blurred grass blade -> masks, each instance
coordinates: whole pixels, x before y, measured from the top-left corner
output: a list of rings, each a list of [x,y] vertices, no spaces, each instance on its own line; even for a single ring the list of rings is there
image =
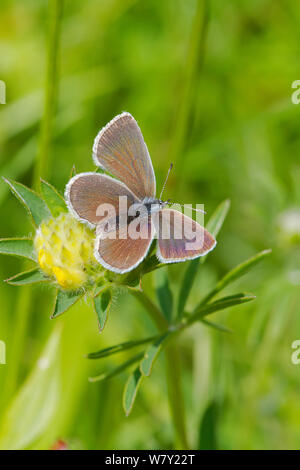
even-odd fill
[[[22,147],[1,167],[1,173],[7,177],[11,178],[15,180],[18,179],[25,173],[29,170],[34,160],[36,152],[36,137],[30,137],[27,142],[23,143]],[[0,186],[0,206],[5,199],[9,191],[8,185],[4,184]]]
[[[177,317],[181,318],[185,309],[186,303],[194,282],[198,268],[199,264],[203,264],[207,256],[203,256],[189,262],[182,282],[178,300],[177,313]],[[216,209],[210,218],[206,226],[207,230],[216,238],[221,228],[228,213],[230,206],[230,200],[227,199],[220,204]]]
[[[231,204],[229,199],[225,199],[222,203],[219,204],[210,218],[207,224],[206,225],[207,230],[216,238],[220,231],[227,216]],[[205,258],[204,256],[202,259]]]
[[[14,195],[19,199],[26,209],[31,217],[35,225],[39,226],[42,221],[50,217],[51,214],[47,206],[43,200],[33,191],[22,184],[8,179],[4,178],[5,182],[8,184]]]
[[[153,336],[141,340],[133,341],[129,341],[118,344],[89,354],[88,353],[87,358],[92,359],[98,359],[112,355],[136,347],[152,342],[159,338],[159,336]]]
[[[41,191],[42,196],[46,203],[53,216],[56,217],[61,213],[64,212],[68,212],[68,210],[65,202],[63,197],[59,193],[54,186],[53,186],[49,183],[41,179],[40,185]]]
[[[237,305],[251,301],[256,299],[255,295],[245,294],[242,293],[237,296],[230,296],[222,298],[210,304],[206,305],[202,305],[201,303],[197,306],[193,312],[192,316],[187,319],[187,323],[189,324],[193,323],[198,320],[207,315],[215,312],[221,310]]]
[[[170,288],[168,276],[166,270],[160,270],[155,272],[155,276],[156,292],[157,296],[162,312],[169,323],[170,323],[172,319],[173,305],[173,296],[172,292]]]
[[[48,279],[44,274],[42,274],[38,268],[34,268],[25,272],[20,273],[4,281],[6,282],[6,283],[17,286],[31,284],[41,282],[45,282],[49,281],[49,277]]]
[[[99,328],[99,329],[101,333],[106,323],[112,300],[112,293],[110,289],[105,289],[105,292],[101,291],[98,295],[93,298],[93,305],[97,316]]]
[[[13,256],[24,257],[36,261],[36,255],[34,249],[33,240],[26,238],[8,238],[6,239],[0,239],[0,254],[12,255]]]
[[[171,332],[169,332],[159,337],[154,343],[149,346],[145,352],[144,358],[143,359],[140,364],[140,370],[143,375],[148,376],[151,374],[153,364],[158,355],[162,348],[163,344],[168,337],[170,336]]]
[[[228,285],[245,274],[253,267],[261,261],[273,251],[269,249],[261,252],[244,262],[240,264],[236,267],[230,271],[219,281],[214,289],[210,292],[205,297],[201,302],[201,305],[205,305],[208,301]]]
[[[77,293],[79,292],[57,290],[58,291],[55,303],[53,315],[52,313],[51,318],[52,320],[66,311],[81,298],[83,297],[83,292]]]
[[[139,365],[132,373],[129,377],[124,389],[123,398],[123,406],[126,416],[128,416],[129,415],[131,411],[136,398],[137,392],[141,384],[141,382],[143,378],[143,376],[140,370]]]
[[[88,377],[90,382],[95,382],[109,379],[119,374],[125,370],[133,364],[137,362],[143,357],[144,353],[139,353],[123,363],[119,366],[115,368],[110,371],[101,373],[97,376],[92,377]]]
[[[59,348],[61,333],[61,329],[55,328],[48,341],[35,366],[27,379],[13,399],[11,404],[5,412],[0,427],[0,449],[26,449],[46,430],[57,409],[58,404],[60,397],[60,363]]]
[[[73,166],[72,166],[69,179],[70,179],[76,175],[76,168],[74,163]]]

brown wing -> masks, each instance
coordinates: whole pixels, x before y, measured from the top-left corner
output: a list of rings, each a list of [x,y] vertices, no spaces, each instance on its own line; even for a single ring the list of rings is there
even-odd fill
[[[216,243],[215,239],[207,230],[192,219],[178,211],[169,209],[162,209],[154,219],[155,227],[158,237],[157,256],[161,262],[166,263],[178,262],[196,258],[205,255],[215,247]]]
[[[96,165],[109,172],[120,180],[124,182],[135,195],[142,200],[146,197],[154,197],[156,192],[156,184],[154,172],[150,156],[145,143],[140,129],[134,118],[128,113],[124,112],[116,117],[111,121],[100,131],[95,140],[93,148],[93,158]]]
[[[119,196],[126,196],[128,207],[133,204],[138,202],[136,198],[130,190],[121,182],[106,175],[94,173],[83,173],[75,176],[70,180],[66,188],[65,195],[68,206],[71,212],[82,221],[87,222],[93,226],[99,224],[104,217],[96,214],[101,205],[111,204],[114,208],[117,216],[119,213]]]
[[[105,268],[118,273],[124,273],[130,271],[139,265],[146,256],[154,236],[154,228],[150,218],[143,218],[140,223],[139,230],[141,238],[135,239],[130,238],[128,231],[128,227],[123,226],[117,229],[115,233],[115,238],[112,239],[104,236],[103,232],[100,232],[96,240],[95,251],[95,257]]]

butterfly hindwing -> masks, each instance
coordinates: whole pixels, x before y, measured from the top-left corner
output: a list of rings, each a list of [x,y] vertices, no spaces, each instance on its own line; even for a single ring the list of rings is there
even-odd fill
[[[138,228],[138,237],[134,239],[128,235],[128,226],[117,227],[113,234],[111,230],[108,234],[105,234],[100,230],[96,240],[95,251],[95,257],[105,268],[121,274],[130,271],[140,264],[147,254],[154,236],[154,227],[151,218],[146,217],[140,221]],[[112,235],[112,238],[106,235]]]
[[[164,263],[170,263],[184,261],[206,255],[210,251],[215,247],[216,242],[213,236],[203,227],[194,220],[178,211],[170,209],[162,209],[156,216],[154,220],[158,239],[157,255],[160,261]]]

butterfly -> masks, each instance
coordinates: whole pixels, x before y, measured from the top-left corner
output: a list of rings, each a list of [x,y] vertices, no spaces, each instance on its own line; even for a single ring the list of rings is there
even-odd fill
[[[156,197],[156,181],[151,159],[140,129],[136,121],[131,114],[124,112],[114,118],[98,133],[93,146],[93,159],[96,165],[113,176],[103,173],[90,172],[78,174],[71,178],[66,187],[65,196],[69,210],[76,218],[92,227],[96,227],[96,236],[94,254],[97,261],[107,269],[122,274],[130,271],[137,267],[146,257],[155,236],[157,237],[157,257],[163,263],[171,263],[184,261],[205,255],[215,247],[216,241],[210,233],[194,220],[178,211],[168,207],[169,202]],[[146,209],[146,216],[140,218],[138,222],[139,237],[128,237],[128,228],[130,223],[135,217],[124,216],[119,203],[120,197],[125,198],[129,205],[139,207],[143,205]],[[114,226],[116,237],[108,237],[105,233],[103,222],[103,214],[99,215],[98,208],[109,205],[115,209],[116,219]],[[125,222],[119,223],[122,217]]]

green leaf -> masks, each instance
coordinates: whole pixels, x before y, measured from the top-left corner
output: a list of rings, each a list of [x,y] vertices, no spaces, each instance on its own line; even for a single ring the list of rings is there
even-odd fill
[[[10,238],[6,239],[0,239],[0,254],[5,254],[14,256],[23,257],[36,261],[36,256],[32,239],[26,238]]]
[[[90,382],[95,382],[109,379],[117,375],[118,375],[129,367],[133,364],[137,362],[143,357],[144,353],[139,353],[123,363],[119,366],[115,368],[110,371],[101,373],[97,376],[91,377],[89,379]]]
[[[15,396],[14,396],[10,405],[6,410],[1,421],[0,430],[0,449],[26,449],[48,428],[57,408],[60,398],[60,363],[59,348],[61,333],[61,329],[55,328],[49,339],[45,348],[42,352],[34,368]]]
[[[191,261],[190,261],[188,265],[182,282],[178,301],[177,314],[178,318],[181,318],[185,309],[186,303],[192,288],[195,279],[199,264],[203,264],[207,256],[204,256]],[[206,227],[209,232],[216,238],[223,224],[229,210],[230,206],[230,200],[225,200],[218,206],[212,215],[208,222]]]
[[[168,276],[166,270],[160,270],[155,273],[156,288],[156,292],[157,296],[162,312],[169,323],[172,319],[173,305],[173,296],[172,292],[170,288]]]
[[[206,319],[202,319],[199,321],[205,325],[217,330],[218,331],[228,333],[232,333],[233,331],[225,326],[220,324],[218,324],[214,322],[208,321]]]
[[[63,212],[68,212],[68,210],[64,199],[59,193],[56,188],[49,183],[41,179],[40,188],[41,186],[41,193],[45,201],[53,216],[56,217]]]
[[[182,281],[178,300],[177,313],[177,317],[180,318],[184,315],[183,314],[187,300],[193,285],[198,268],[199,264],[199,259],[196,259],[189,262],[187,267]]]
[[[83,292],[78,293],[78,291],[68,291],[58,290],[58,291],[55,303],[54,310],[53,314],[51,315],[51,319],[53,319],[65,312],[83,296]]]
[[[198,450],[217,450],[218,448],[217,440],[218,420],[218,406],[215,402],[211,402],[207,407],[202,418],[199,433],[199,441]]]
[[[23,285],[31,284],[41,282],[45,282],[49,281],[49,278],[44,275],[38,268],[35,268],[22,273],[18,274],[4,281],[9,284],[18,286]]]
[[[8,179],[4,178],[5,181],[9,186],[13,193],[21,202],[27,210],[33,221],[36,226],[40,225],[42,221],[52,216],[47,206],[43,200],[33,191],[22,184]]]
[[[269,249],[261,252],[244,262],[239,265],[230,271],[219,281],[214,289],[210,292],[205,297],[201,302],[201,306],[205,304],[218,293],[222,290],[228,285],[248,272],[252,268],[272,252],[273,250]]]
[[[162,348],[163,344],[169,336],[170,336],[171,332],[167,332],[167,333],[161,336],[152,344],[148,347],[146,351],[143,359],[140,364],[140,370],[143,375],[148,376],[151,374],[153,364],[158,355]]]
[[[202,305],[201,303],[196,307],[191,316],[187,318],[187,323],[189,324],[193,323],[198,320],[207,315],[215,312],[221,310],[240,304],[248,302],[256,299],[256,297],[252,295],[248,294],[241,293],[234,296],[229,296],[219,299],[216,301],[207,305]]]
[[[124,389],[123,398],[123,407],[126,415],[127,417],[130,413],[132,409],[137,393],[138,390],[140,386],[143,376],[140,370],[139,365],[132,373],[129,377]]]
[[[88,353],[87,358],[92,359],[99,359],[105,357],[136,347],[152,342],[159,338],[159,336],[153,336],[141,340],[133,341],[129,341],[118,344],[89,354]]]
[[[112,293],[110,289],[105,289],[104,292],[102,291],[96,296],[93,299],[93,303],[94,309],[97,315],[99,328],[100,332],[102,332],[107,320],[109,310],[110,310],[112,299]]]

